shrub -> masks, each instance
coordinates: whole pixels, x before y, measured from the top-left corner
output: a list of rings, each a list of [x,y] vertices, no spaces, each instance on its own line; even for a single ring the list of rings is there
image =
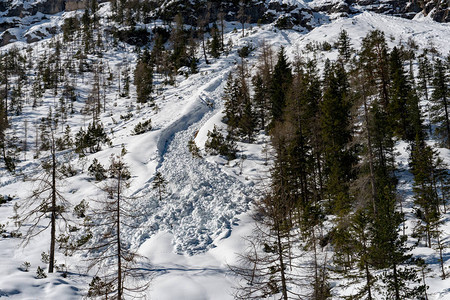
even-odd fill
[[[106,133],[101,123],[90,123],[86,132],[82,129],[76,134],[75,141],[76,150],[74,151],[81,155],[85,154],[86,149],[88,149],[90,153],[94,153],[100,151],[102,144],[110,144],[111,142]]]
[[[193,139],[190,139],[188,143],[188,147],[189,151],[194,157],[201,158],[201,156],[200,151],[198,147]]]
[[[94,158],[91,165],[88,168],[88,174],[93,177],[94,177],[96,181],[101,181],[107,178],[106,174],[107,170],[100,164],[96,158]]]
[[[220,155],[224,156],[229,160],[235,159],[237,151],[235,142],[229,137],[225,138],[215,125],[212,132],[208,130],[208,139],[205,144],[205,149],[209,154],[216,155]]]
[[[254,47],[250,45],[245,45],[247,46],[243,46],[240,50],[239,48],[238,53],[239,57],[243,58],[248,57],[250,53],[254,50]]]
[[[152,130],[151,119],[147,119],[149,120],[143,122],[139,122],[134,128],[132,133],[133,135],[137,135],[142,134],[151,130]]]
[[[42,269],[39,265],[37,268],[36,274],[36,278],[38,279],[42,279],[47,277],[46,273],[45,273],[44,269]]]
[[[74,207],[74,215],[78,218],[85,218],[86,216],[86,212],[89,206],[88,202],[87,202],[83,199],[81,202]]]
[[[24,272],[28,272],[31,266],[30,262],[26,261],[21,265],[20,269]]]

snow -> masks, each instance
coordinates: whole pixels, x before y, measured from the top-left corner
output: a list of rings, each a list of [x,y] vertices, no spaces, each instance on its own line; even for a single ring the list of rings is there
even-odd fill
[[[147,296],[152,299],[181,299],[188,300],[211,299],[231,299],[237,279],[227,266],[237,262],[238,254],[246,248],[245,237],[250,235],[253,227],[251,203],[260,196],[267,182],[268,167],[263,151],[269,140],[261,134],[254,144],[239,143],[240,154],[245,154],[248,159],[228,162],[219,157],[212,157],[196,158],[188,151],[187,143],[193,139],[202,151],[209,131],[216,125],[223,130],[223,106],[221,98],[226,78],[239,60],[236,50],[247,44],[257,45],[262,40],[269,42],[275,49],[284,45],[290,58],[312,41],[328,41],[333,45],[342,29],[347,30],[354,46],[358,46],[369,31],[380,28],[387,36],[396,36],[395,40],[387,39],[391,47],[411,37],[423,48],[432,42],[442,53],[449,53],[450,25],[436,23],[424,18],[408,20],[366,12],[347,19],[338,19],[329,24],[318,27],[307,34],[292,30],[280,31],[269,25],[254,27],[246,37],[241,38],[239,33],[232,33],[233,25],[229,23],[225,40],[232,39],[234,47],[230,55],[214,61],[210,65],[200,64],[200,73],[186,78],[178,76],[176,86],[164,88],[163,95],[157,98],[158,111],[145,105],[133,111],[133,119],[126,121],[120,120],[135,104],[133,90],[130,99],[118,99],[113,87],[108,95],[108,109],[101,116],[108,132],[113,131],[113,146],[80,160],[75,156],[66,158],[84,173],[94,158],[107,165],[109,155],[119,153],[123,144],[128,152],[125,159],[133,174],[129,194],[136,197],[135,207],[144,213],[145,217],[134,220],[137,229],[127,231],[127,242],[142,255],[151,266],[152,282]],[[64,279],[60,273],[50,274],[46,279],[35,279],[36,266],[46,267],[40,260],[41,253],[48,251],[48,234],[43,233],[26,247],[19,247],[17,238],[0,238],[0,297],[11,299],[81,299],[91,278],[83,275],[85,268],[82,256],[65,257],[58,252],[57,263],[65,263],[69,268],[69,275]],[[30,185],[3,172],[0,181],[0,195],[14,195],[14,201],[0,206],[0,223],[7,224],[7,231],[14,228],[11,218],[14,203],[30,194]],[[83,199],[95,199],[99,193],[99,186],[85,175],[79,174],[64,181],[62,189],[67,198],[75,205]],[[129,46],[120,52],[108,51],[103,55],[114,71],[120,69],[124,61],[133,64],[136,60]],[[448,299],[450,295],[450,280],[443,281],[436,277],[428,279],[430,299]],[[169,184],[161,203],[151,185],[156,171],[161,172]],[[136,123],[152,118],[153,131],[133,137],[130,133]],[[398,166],[407,166],[408,158],[406,144],[398,143]],[[31,160],[18,166],[24,173],[31,174],[40,161]],[[74,134],[86,120],[78,115],[68,121]],[[414,251],[430,260],[436,259],[436,253],[420,247]],[[26,118],[36,118],[47,115],[47,110],[42,107],[40,112],[25,111]],[[89,93],[89,78],[77,83],[84,96]],[[34,52],[41,53],[45,50],[47,40],[34,44]],[[320,60],[336,57],[336,51],[318,54]],[[441,149],[439,154],[450,163],[450,151]],[[32,265],[28,273],[19,268],[26,260]],[[411,188],[407,173],[403,179],[405,192]],[[291,5],[305,5],[303,1],[279,0]],[[250,64],[256,64],[257,49],[248,59]],[[61,14],[50,20],[53,24],[61,24]],[[45,105],[52,105],[54,98],[47,96]],[[6,47],[25,47],[21,41]],[[101,15],[108,14],[108,9],[104,4]],[[433,266],[434,274],[438,274],[436,262]],[[444,232],[450,232],[449,221]],[[31,27],[28,33],[39,29]],[[450,267],[448,258],[445,266]]]

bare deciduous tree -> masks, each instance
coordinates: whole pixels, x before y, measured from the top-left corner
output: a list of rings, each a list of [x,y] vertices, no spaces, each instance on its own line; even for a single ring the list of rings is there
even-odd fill
[[[28,244],[31,238],[36,236],[50,228],[51,233],[49,255],[49,263],[48,272],[53,274],[54,268],[57,222],[67,226],[67,219],[65,213],[70,204],[66,201],[58,184],[62,176],[58,171],[58,164],[56,156],[56,149],[55,136],[56,124],[51,124],[48,136],[50,144],[50,155],[46,158],[42,160],[41,166],[43,170],[39,175],[29,180],[33,185],[33,189],[31,195],[20,204],[14,205],[15,214],[13,218],[19,229],[26,227],[24,238],[24,245]]]

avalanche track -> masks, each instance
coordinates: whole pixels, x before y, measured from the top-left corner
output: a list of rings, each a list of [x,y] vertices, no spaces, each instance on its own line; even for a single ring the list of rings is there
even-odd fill
[[[184,108],[182,113],[162,129],[157,144],[160,160],[157,170],[162,173],[168,183],[167,193],[160,203],[156,193],[150,186],[139,192],[146,195],[142,204],[141,210],[146,212],[148,219],[138,227],[142,229],[134,235],[139,245],[147,238],[159,231],[170,231],[173,235],[173,242],[176,253],[186,253],[191,255],[203,252],[214,246],[214,240],[229,236],[233,224],[237,222],[236,215],[248,210],[251,200],[255,194],[254,188],[247,186],[237,178],[230,175],[223,171],[219,165],[202,158],[195,157],[188,151],[188,142],[194,138],[199,130],[211,117],[220,112],[221,108],[221,98],[227,74],[232,70],[232,65],[228,61],[217,63],[215,72],[200,77],[196,83],[202,83],[193,93],[190,80],[179,87],[174,94],[168,96],[181,98]],[[171,113],[164,111],[164,107],[159,114]]]

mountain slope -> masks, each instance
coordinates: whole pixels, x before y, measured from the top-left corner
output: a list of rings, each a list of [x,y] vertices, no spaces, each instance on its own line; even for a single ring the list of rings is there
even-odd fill
[[[127,231],[126,242],[147,258],[145,262],[154,276],[148,295],[155,299],[232,299],[233,288],[239,280],[228,269],[227,264],[236,263],[240,252],[246,247],[244,237],[251,234],[253,223],[250,217],[253,201],[261,195],[267,184],[267,170],[263,150],[268,142],[261,134],[254,144],[239,143],[239,150],[248,157],[227,162],[219,157],[196,158],[188,151],[188,142],[193,139],[202,151],[208,133],[215,125],[222,126],[223,92],[226,77],[240,61],[237,51],[248,44],[258,48],[248,58],[249,65],[253,66],[257,59],[259,41],[268,40],[275,49],[283,45],[291,57],[312,42],[335,42],[342,29],[348,30],[353,47],[357,46],[369,31],[379,29],[385,32],[392,46],[411,37],[422,47],[432,44],[446,54],[450,49],[448,44],[449,26],[426,19],[412,20],[366,12],[349,18],[343,18],[313,29],[306,34],[293,30],[280,31],[272,25],[254,26],[244,38],[234,29],[240,26],[234,22],[227,22],[226,40],[231,39],[233,47],[228,55],[214,60],[208,65],[202,61],[199,66],[200,73],[186,77],[178,75],[174,86],[163,86],[156,100],[156,106],[137,104],[135,90],[131,87],[130,98],[117,96],[119,78],[108,90],[105,111],[101,113],[101,119],[112,138],[112,146],[83,158],[69,153],[65,160],[73,164],[79,174],[66,179],[62,189],[67,198],[75,205],[82,199],[94,199],[100,195],[99,187],[85,172],[94,157],[106,165],[110,155],[120,153],[122,145],[128,150],[125,159],[132,172],[132,179],[128,194],[136,197],[135,207],[144,213],[142,218],[132,220],[137,228]],[[9,237],[0,239],[0,269],[4,270],[0,276],[0,295],[14,299],[81,299],[91,278],[84,275],[84,253],[67,258],[59,251],[57,260],[69,266],[68,278],[62,278],[60,273],[51,274],[45,279],[36,279],[34,272],[40,261],[41,253],[47,251],[48,239],[45,233],[25,248],[18,248],[18,240]],[[31,176],[39,162],[29,153],[19,163],[17,173],[13,175],[1,169],[0,195],[14,195],[14,200],[0,206],[0,223],[5,224],[9,233],[14,227],[12,222],[13,204],[30,193],[30,185],[21,181],[25,175]],[[121,72],[127,65],[131,70],[136,63],[134,47],[124,44],[117,48],[108,44],[102,58],[111,70]],[[44,95],[44,105],[36,111],[30,105],[25,107],[23,116],[12,116],[14,126],[10,131],[16,131],[23,141],[25,118],[32,124],[47,114],[47,107],[55,107],[57,100],[51,90]],[[430,283],[429,299],[445,299],[450,296],[449,281],[432,278]],[[81,97],[74,105],[78,113],[83,109],[83,100],[88,98],[93,77],[76,78]],[[161,202],[151,186],[156,171],[160,171],[168,182],[168,191]],[[152,118],[153,131],[135,136],[130,134],[137,122]],[[68,122],[74,133],[89,122],[89,117],[76,113]],[[50,40],[36,42],[32,55],[38,56],[51,49]],[[431,261],[436,260],[436,254],[418,247],[419,254]],[[319,61],[336,57],[337,52],[319,52]],[[407,165],[407,154],[402,145],[397,146],[404,156],[397,163]],[[25,260],[31,263],[30,272],[24,272],[19,268]],[[54,15],[54,22],[61,24],[66,14]],[[109,15],[109,4],[101,6],[101,14]],[[449,161],[450,153],[442,148],[441,156]],[[334,296],[339,299],[344,290],[337,287]],[[434,274],[438,273],[438,265],[436,261],[432,266]],[[34,141],[35,135],[30,128],[29,139]],[[26,47],[21,42],[9,46]],[[297,5],[298,1],[287,1],[291,5]],[[340,283],[339,279],[333,279],[336,286]],[[450,230],[448,223],[445,227],[447,234]]]

